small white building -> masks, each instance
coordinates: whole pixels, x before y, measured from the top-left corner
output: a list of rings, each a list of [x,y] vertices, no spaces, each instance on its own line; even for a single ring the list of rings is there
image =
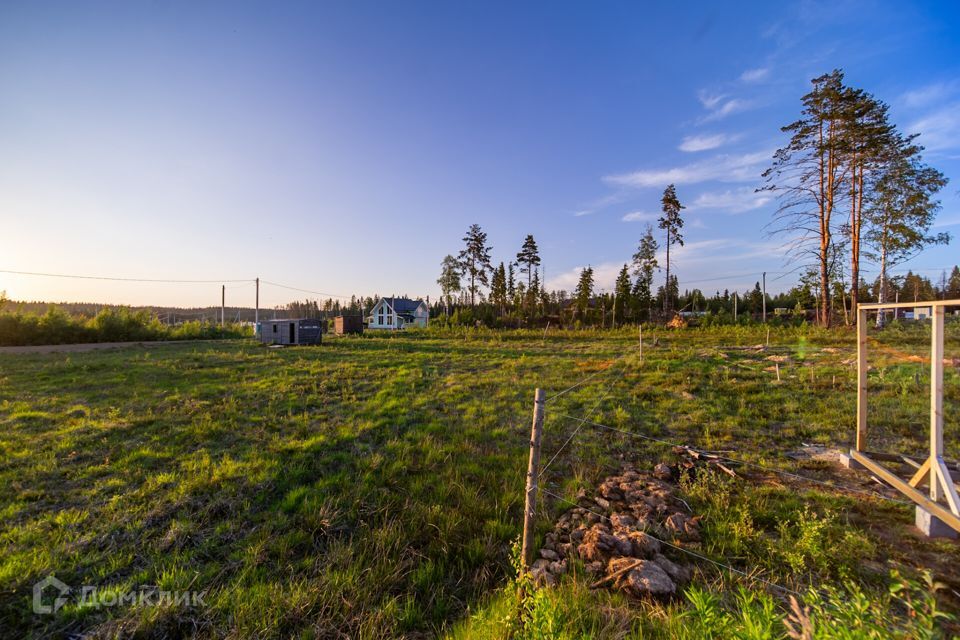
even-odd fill
[[[925,320],[930,318],[932,314],[932,310],[931,307],[917,307],[904,313],[904,319],[913,320]]]
[[[404,298],[381,298],[373,307],[367,319],[369,329],[402,329],[409,326],[426,328],[429,316],[429,310],[425,302],[421,300],[412,300]]]

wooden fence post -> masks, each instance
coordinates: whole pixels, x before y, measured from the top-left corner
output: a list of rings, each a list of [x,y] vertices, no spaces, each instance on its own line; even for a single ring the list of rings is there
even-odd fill
[[[639,344],[639,357],[642,365],[643,359],[643,351],[642,328],[642,323],[638,324]]]
[[[932,311],[931,354],[930,439],[930,461],[932,466],[941,463],[944,450],[943,427],[943,366],[944,344],[944,322],[945,310],[943,306],[933,306]],[[930,493],[930,499],[935,502],[944,496],[938,478],[939,469],[931,468],[929,477]],[[951,475],[942,478],[944,484],[952,482]]]
[[[857,377],[858,381],[857,404],[857,426],[855,447],[856,451],[861,452],[866,450],[867,442],[867,396],[868,376],[867,353],[867,310],[857,308]]]
[[[526,479],[526,486],[523,533],[521,553],[522,571],[528,572],[533,562],[535,537],[534,526],[536,502],[537,497],[541,439],[544,417],[545,392],[541,389],[537,388],[535,392],[535,398],[533,414],[528,469]]]

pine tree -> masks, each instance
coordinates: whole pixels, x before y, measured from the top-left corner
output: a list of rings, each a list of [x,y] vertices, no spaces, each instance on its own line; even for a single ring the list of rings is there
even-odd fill
[[[613,312],[613,322],[615,327],[617,322],[624,323],[626,319],[626,311],[632,307],[631,300],[631,283],[628,265],[624,264],[618,275],[615,285],[615,296]]]
[[[488,273],[492,271],[492,266],[490,260],[490,255],[492,248],[487,245],[487,235],[478,224],[473,224],[469,228],[463,240],[465,244],[458,257],[461,270],[469,279],[468,291],[470,295],[471,308],[475,306],[475,297],[479,290],[479,284],[489,285]]]
[[[502,261],[494,271],[491,285],[490,300],[497,308],[500,316],[504,315],[508,299],[507,294],[506,273],[504,264]]]
[[[960,299],[960,266],[955,265],[952,270],[947,285],[947,290],[946,299]],[[2,294],[0,294],[0,300],[2,300]]]
[[[517,264],[521,266],[520,273],[526,273],[528,277],[527,287],[528,291],[531,289],[532,277],[537,267],[541,264],[541,260],[537,245],[532,235],[527,235],[522,246],[521,250],[517,255]]]
[[[534,270],[532,279],[529,287],[526,293],[526,305],[531,312],[535,313],[540,297],[540,293],[541,285],[538,271]]]
[[[668,288],[664,303],[664,310],[668,312],[672,309],[672,296],[670,284],[671,280],[670,269],[670,247],[674,244],[684,245],[681,230],[683,226],[683,221],[680,215],[680,211],[685,208],[679,201],[676,194],[675,186],[671,183],[664,191],[661,201],[663,214],[658,220],[659,228],[666,231],[666,280]]]
[[[509,298],[512,300],[514,299],[516,292],[516,284],[514,270],[514,266],[515,266],[513,262],[509,262],[508,266],[507,289]]]
[[[574,293],[574,298],[577,311],[580,315],[585,316],[589,308],[590,302],[593,296],[593,291],[594,283],[592,267],[588,266],[587,268],[582,269],[578,283]]]
[[[860,265],[865,196],[871,175],[882,166],[884,156],[896,142],[894,128],[888,121],[888,106],[862,90],[845,88],[842,93],[842,100],[844,104],[842,141],[843,160],[847,166],[850,214],[846,229],[849,241],[851,286],[851,309],[856,309],[859,299]]]
[[[800,119],[781,129],[791,135],[790,143],[776,151],[772,165],[763,175],[768,184],[762,189],[779,192],[780,204],[774,219],[774,232],[792,235],[790,250],[796,253],[814,255],[820,273],[818,321],[824,326],[829,326],[831,319],[830,264],[834,213],[838,199],[842,196],[844,142],[843,137],[845,110],[843,72],[835,69],[832,73],[813,79],[813,89],[801,99],[804,106]]]
[[[647,224],[644,235],[640,239],[638,249],[633,258],[633,272],[637,279],[633,289],[632,298],[638,309],[646,310],[649,315],[653,299],[652,291],[654,274],[658,266],[656,255],[658,248],[658,244],[653,234],[653,229],[651,225]]]
[[[871,189],[865,215],[867,255],[879,263],[880,279],[878,286],[878,302],[887,302],[886,278],[890,269],[914,256],[928,245],[949,243],[950,237],[947,233],[931,234],[930,230],[940,206],[935,196],[948,182],[942,173],[924,164],[920,155],[922,148],[913,144],[911,137],[899,141],[895,149],[889,152],[884,166],[878,171]],[[883,313],[878,315],[877,325],[883,325]]]

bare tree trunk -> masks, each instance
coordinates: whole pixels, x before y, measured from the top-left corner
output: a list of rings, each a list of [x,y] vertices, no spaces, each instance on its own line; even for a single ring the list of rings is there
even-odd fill
[[[668,228],[667,232],[666,255],[666,282],[664,288],[664,308],[665,314],[669,312],[671,304],[670,303],[670,231]]]
[[[863,168],[862,163],[858,170],[854,167],[852,179],[851,210],[851,280],[851,309],[855,311],[859,302],[859,268],[861,245],[862,217],[863,189]]]

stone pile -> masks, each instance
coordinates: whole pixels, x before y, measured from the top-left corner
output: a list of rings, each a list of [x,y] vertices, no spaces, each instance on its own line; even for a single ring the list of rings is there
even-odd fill
[[[691,514],[687,504],[677,497],[674,481],[680,474],[679,468],[660,463],[649,473],[642,473],[630,468],[603,480],[594,496],[581,489],[576,505],[560,517],[553,531],[546,535],[545,544],[531,569],[534,580],[541,585],[554,584],[558,576],[566,572],[572,558],[579,558],[587,569],[597,580],[593,586],[609,586],[637,597],[652,596],[669,597],[691,578],[690,568],[682,563],[683,555],[660,542],[662,540],[681,545],[700,541],[700,518]],[[669,552],[675,559],[667,558]]]

